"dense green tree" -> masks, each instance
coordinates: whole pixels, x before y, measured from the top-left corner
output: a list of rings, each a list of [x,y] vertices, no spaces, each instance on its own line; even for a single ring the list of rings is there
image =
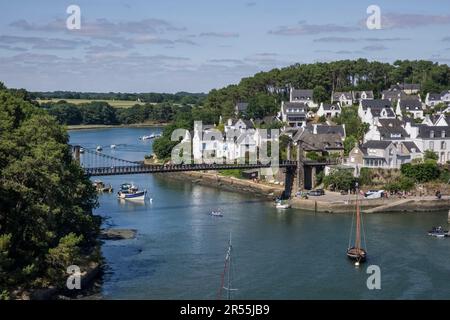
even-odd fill
[[[313,96],[316,103],[327,102],[331,101],[330,96],[326,90],[323,86],[316,86],[313,90]]]
[[[57,247],[62,238],[71,233],[83,238],[77,245],[81,251],[89,250],[96,242],[100,223],[99,218],[92,214],[92,210],[97,204],[95,191],[82,169],[72,158],[68,144],[68,135],[64,128],[57,124],[56,120],[41,109],[5,90],[0,90],[0,248],[0,292],[17,285],[28,286],[39,285],[38,279],[45,279],[49,265],[46,258],[52,249]]]

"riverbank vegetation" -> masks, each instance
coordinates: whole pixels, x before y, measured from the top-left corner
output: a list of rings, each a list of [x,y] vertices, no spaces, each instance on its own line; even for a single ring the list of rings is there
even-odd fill
[[[51,285],[59,287],[65,284],[67,266],[81,264],[87,260],[98,260],[99,256],[95,249],[100,226],[100,218],[93,215],[92,210],[98,205],[95,190],[79,165],[73,160],[68,142],[68,135],[65,129],[57,123],[56,119],[28,101],[14,91],[10,91],[1,85],[0,90],[0,252],[0,298],[7,299],[15,289],[27,290],[34,288],[45,288]]]

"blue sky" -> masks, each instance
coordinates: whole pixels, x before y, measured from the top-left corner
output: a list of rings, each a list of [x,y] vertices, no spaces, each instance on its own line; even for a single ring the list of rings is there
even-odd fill
[[[0,5],[0,79],[9,87],[19,87],[39,91],[68,90],[106,92],[110,91],[133,92],[175,92],[180,91],[203,92],[237,82],[243,77],[259,72],[296,63],[305,63],[360,58],[390,62],[400,59],[425,59],[448,64],[450,60],[450,2],[437,0],[353,1],[235,0],[222,1],[206,0],[167,0],[163,1],[145,0],[73,0],[69,1],[47,0],[18,0]],[[373,4],[381,8],[382,30],[369,30],[365,25],[367,7]],[[67,6],[75,4],[81,8],[81,30],[66,30]]]

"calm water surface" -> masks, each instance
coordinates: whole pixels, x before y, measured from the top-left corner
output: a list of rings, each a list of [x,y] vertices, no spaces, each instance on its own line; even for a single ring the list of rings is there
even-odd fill
[[[106,241],[102,249],[108,265],[103,285],[103,296],[108,299],[215,299],[219,289],[229,234],[232,233],[234,253],[234,287],[240,289],[232,294],[235,299],[450,299],[450,239],[437,239],[426,236],[426,231],[435,225],[447,225],[447,213],[375,214],[364,216],[369,261],[357,270],[346,258],[351,218],[351,214],[317,214],[290,209],[279,213],[271,204],[247,194],[234,193],[192,184],[191,182],[174,181],[149,175],[138,175],[103,177],[104,182],[111,183],[116,190],[122,182],[132,182],[148,190],[152,200],[143,204],[117,201],[115,193],[100,195],[97,213],[108,218],[107,223],[119,228],[133,228],[138,230],[137,239],[120,241]],[[142,160],[145,154],[151,154],[151,141],[141,142],[138,137],[146,134],[162,132],[160,128],[115,128],[105,129],[70,131],[71,143],[94,149],[98,145],[104,146],[104,153],[131,160]],[[381,267],[381,290],[367,290],[366,266],[375,264]],[[220,207],[225,217],[215,218],[208,215],[211,210]],[[117,150],[110,150],[110,144],[117,144]]]

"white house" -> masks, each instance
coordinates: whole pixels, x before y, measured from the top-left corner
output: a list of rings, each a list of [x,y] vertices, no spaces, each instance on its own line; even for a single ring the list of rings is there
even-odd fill
[[[424,117],[422,105],[422,103],[420,100],[412,99],[401,99],[397,101],[396,112],[396,114],[400,117],[409,113],[415,119],[420,118],[418,119],[423,119]]]
[[[306,105],[311,108],[316,108],[317,106],[318,105],[314,102],[313,95],[313,90],[307,89],[299,89],[291,88],[290,91],[290,101],[288,102],[295,103],[302,103]]]
[[[304,103],[295,102],[286,102],[282,101],[281,108],[279,116],[284,123],[291,127],[301,127],[306,125],[307,112],[308,110],[308,105]]]
[[[222,158],[224,155],[223,143],[224,139],[223,133],[217,129],[217,127],[210,125],[201,125],[196,121],[194,125],[194,130],[191,134],[192,142],[192,151],[193,157],[195,161],[202,161],[207,158]]]
[[[339,102],[341,106],[349,106],[353,104],[353,97],[352,92],[333,92],[331,98],[331,102]]]
[[[393,141],[404,140],[409,138],[409,135],[403,127],[403,122],[397,119],[379,119],[377,118],[374,123],[370,127],[368,132],[364,136],[364,142],[371,141],[371,140],[378,141],[386,140]]]
[[[336,116],[340,115],[341,111],[341,109],[339,103],[337,104],[327,104],[321,103],[317,111],[317,114],[319,117],[324,116],[328,118],[336,117]]]
[[[352,166],[359,168],[363,167],[376,168],[383,168],[387,169],[392,168],[400,168],[401,165],[409,162],[416,158],[421,157],[421,152],[414,142],[407,141],[397,142],[387,141],[369,141],[359,146],[354,147],[349,153],[349,157],[346,164]]]
[[[450,160],[450,126],[447,125],[443,126],[430,126],[422,124],[416,125],[410,122],[406,122],[405,129],[410,136],[409,140],[413,142],[417,145],[419,149],[423,151],[430,150],[438,154],[439,158],[438,163],[446,163],[446,161]]]
[[[401,91],[407,94],[418,94],[421,89],[421,88],[420,84],[401,83],[397,83],[397,84],[391,86],[390,89],[390,90],[395,91]]]
[[[425,102],[426,106],[431,107],[433,107],[437,105],[438,104],[443,102],[441,99],[441,94],[437,93],[427,93],[425,100]]]
[[[354,103],[355,101],[359,103],[362,101],[360,100],[372,100],[374,99],[374,95],[372,90],[368,91],[353,91],[353,99]]]
[[[375,99],[373,100],[361,100],[358,109],[358,115],[364,123],[373,124],[375,123],[375,118],[382,119],[395,119],[396,117],[395,113],[391,106],[391,102],[386,99]]]
[[[446,91],[445,91],[441,93],[441,101],[447,104],[449,104],[450,102],[450,90]]]

